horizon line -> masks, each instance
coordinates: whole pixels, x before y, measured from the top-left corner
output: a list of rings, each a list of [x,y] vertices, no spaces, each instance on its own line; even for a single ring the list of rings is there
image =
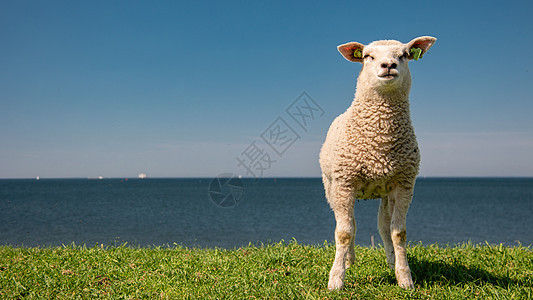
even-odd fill
[[[0,177],[0,180],[33,180],[37,181],[42,180],[114,180],[132,180],[167,179],[213,179],[219,176],[206,177],[208,176],[192,176],[188,177],[186,176],[164,177],[152,177],[140,178],[137,176],[127,177],[42,177],[38,176],[36,177]],[[487,179],[533,179],[533,176],[417,176],[416,179]],[[245,180],[279,179],[321,179],[321,176],[273,176],[257,178],[253,177],[243,177],[235,176],[240,179]]]

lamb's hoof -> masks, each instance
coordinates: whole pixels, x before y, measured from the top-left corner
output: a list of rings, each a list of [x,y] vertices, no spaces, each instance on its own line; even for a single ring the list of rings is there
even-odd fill
[[[328,288],[330,291],[339,290],[343,288],[344,287],[343,278],[336,276],[334,277],[330,277],[328,284]]]
[[[414,289],[414,285],[412,279],[413,278],[400,278],[402,279],[398,279],[398,285],[402,288],[407,290],[412,289]]]

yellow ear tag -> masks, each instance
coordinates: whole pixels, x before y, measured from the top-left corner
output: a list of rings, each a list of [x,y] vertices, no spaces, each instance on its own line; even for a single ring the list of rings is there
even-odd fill
[[[362,58],[362,51],[359,49],[355,49],[354,52],[353,56],[356,58]]]
[[[414,57],[412,58],[417,61],[420,58],[422,58],[422,49],[418,48],[411,48],[410,50],[410,54]]]

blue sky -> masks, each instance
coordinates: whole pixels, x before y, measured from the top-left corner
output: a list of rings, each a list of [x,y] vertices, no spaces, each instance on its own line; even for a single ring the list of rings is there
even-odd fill
[[[410,63],[413,80],[410,110],[422,153],[421,176],[533,176],[533,97],[530,92],[533,81],[533,26],[531,1],[394,1],[298,2],[278,1],[144,1],[0,1],[0,178],[63,177],[132,177],[143,171],[153,177],[212,177],[225,172],[246,175],[237,160],[252,144],[272,159],[261,176],[319,176],[318,153],[330,123],[351,104],[360,65],[348,62],[337,52],[336,46],[353,40],[366,44],[378,39],[395,39],[405,42],[422,35],[433,35],[439,40],[424,58]],[[261,136],[279,117],[300,137],[279,157]],[[304,91],[324,110],[303,128],[298,126],[285,111]]]

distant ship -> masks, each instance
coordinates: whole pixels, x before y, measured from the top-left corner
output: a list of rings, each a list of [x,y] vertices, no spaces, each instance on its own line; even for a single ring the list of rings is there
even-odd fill
[[[146,173],[140,173],[138,176],[139,179],[144,179],[148,177]]]

